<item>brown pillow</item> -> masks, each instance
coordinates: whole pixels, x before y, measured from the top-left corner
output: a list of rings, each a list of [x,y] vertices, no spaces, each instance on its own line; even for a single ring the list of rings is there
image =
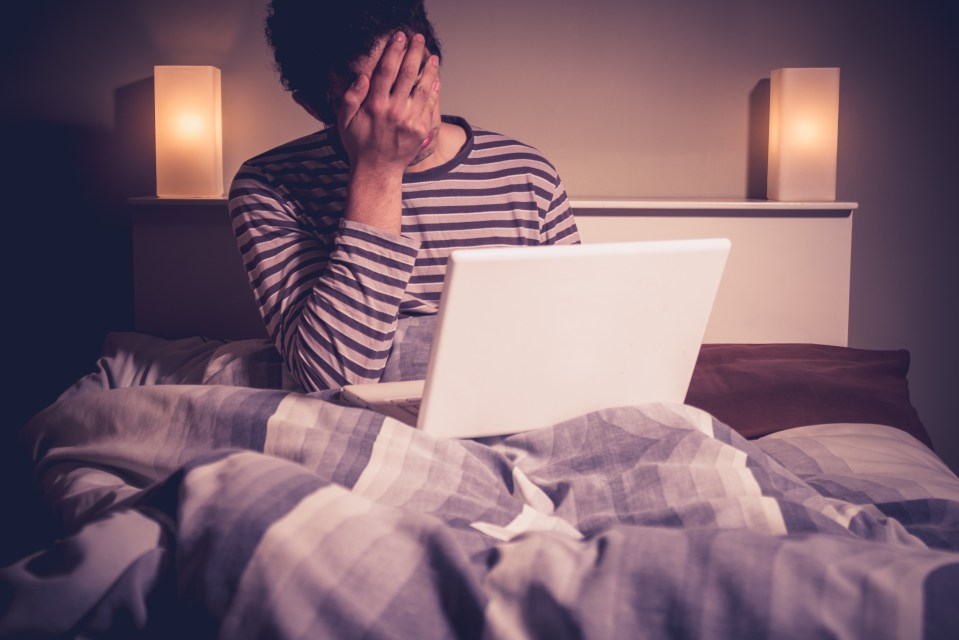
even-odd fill
[[[907,377],[910,361],[909,351],[903,350],[870,350],[812,344],[708,344],[702,346],[686,399],[687,404],[703,409],[748,438],[755,438],[797,426],[828,423],[874,423],[896,427],[909,433],[931,448],[933,444],[910,401]]]

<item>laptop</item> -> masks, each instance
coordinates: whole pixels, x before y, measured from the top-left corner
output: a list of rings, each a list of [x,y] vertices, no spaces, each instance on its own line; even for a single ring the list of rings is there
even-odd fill
[[[351,385],[341,389],[341,398],[355,405],[374,409],[428,433],[451,438],[474,438],[515,433],[541,428],[597,410],[655,402],[680,403],[684,401],[731,245],[727,238],[460,249],[450,254],[425,380]]]

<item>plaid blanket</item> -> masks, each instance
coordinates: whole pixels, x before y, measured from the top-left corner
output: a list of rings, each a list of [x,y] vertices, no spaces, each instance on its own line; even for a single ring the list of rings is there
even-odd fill
[[[197,380],[146,378],[82,383],[29,423],[24,433],[35,454],[37,478],[65,533],[53,547],[0,570],[0,636],[243,637],[509,638],[712,637],[954,637],[959,625],[955,604],[959,577],[959,482],[925,446],[901,431],[875,425],[828,425],[791,430],[749,442],[704,412],[682,405],[649,405],[596,412],[549,428],[485,441],[437,439],[373,413],[288,389],[236,386],[223,363],[246,362],[259,349],[204,344]]]

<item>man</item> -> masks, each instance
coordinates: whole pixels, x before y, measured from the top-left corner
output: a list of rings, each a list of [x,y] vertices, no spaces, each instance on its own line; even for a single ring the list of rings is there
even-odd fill
[[[391,351],[398,323],[402,317],[436,313],[449,252],[460,247],[578,243],[578,234],[562,183],[554,167],[531,147],[495,133],[471,127],[463,118],[440,116],[440,46],[421,0],[330,2],[318,0],[272,0],[265,28],[282,81],[297,103],[329,127],[271,150],[246,162],[233,180],[229,204],[238,244],[265,325],[285,361],[302,386],[311,391],[379,380]]]

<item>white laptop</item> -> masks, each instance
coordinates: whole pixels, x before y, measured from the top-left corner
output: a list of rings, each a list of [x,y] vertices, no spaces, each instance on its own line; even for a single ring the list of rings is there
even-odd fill
[[[455,249],[449,260],[425,381],[365,384],[345,386],[340,397],[354,404],[371,408],[438,436],[468,438],[507,434],[545,427],[595,410],[655,402],[683,403],[730,248],[728,238],[505,248]]]

